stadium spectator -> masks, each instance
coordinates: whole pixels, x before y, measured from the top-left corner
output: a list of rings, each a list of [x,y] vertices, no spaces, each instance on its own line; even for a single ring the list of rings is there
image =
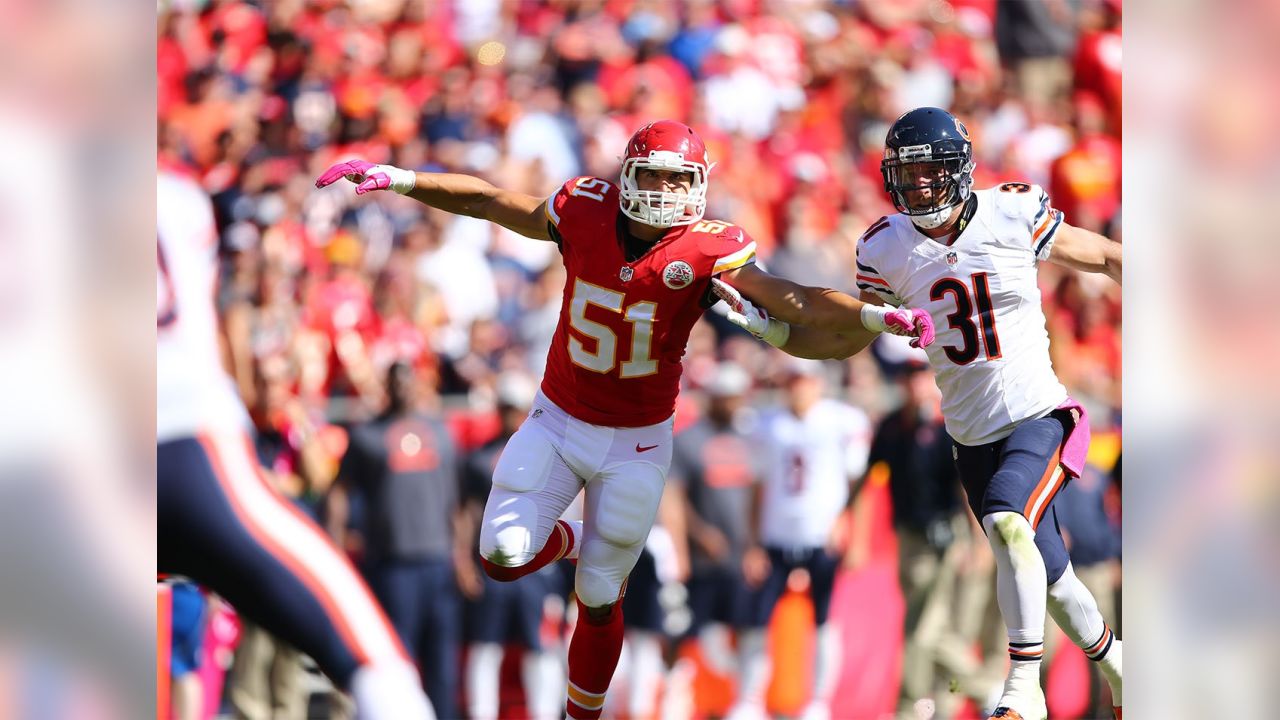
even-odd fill
[[[1118,492],[1110,475],[1090,464],[1079,479],[1067,486],[1056,507],[1075,573],[1096,598],[1102,616],[1117,625],[1116,594],[1119,587],[1121,539],[1119,526],[1115,515]],[[1108,686],[1098,669],[1091,671],[1089,714],[1104,718],[1112,705]],[[1046,656],[1050,657],[1057,652],[1061,643],[1061,634],[1046,632]]]
[[[750,625],[750,588],[745,580],[743,559],[749,543],[756,537],[757,499],[761,469],[751,450],[751,411],[743,407],[752,378],[737,364],[726,362],[718,365],[705,388],[708,397],[704,417],[676,436],[670,482],[685,500],[690,567],[688,602],[692,616],[688,634],[697,637],[704,657],[721,672],[729,675],[737,664],[732,657],[732,634]]]
[[[563,569],[556,564],[514,582],[502,583],[482,575],[476,557],[467,559],[480,579],[476,594],[468,595],[467,614],[467,659],[465,680],[468,716],[472,720],[492,720],[500,717],[500,672],[506,645],[517,642],[523,649],[521,677],[530,720],[547,720],[558,716],[564,673],[559,656],[564,651],[555,635],[543,632],[545,603],[556,594]],[[491,487],[493,470],[506,443],[524,421],[531,408],[536,392],[535,382],[521,374],[510,372],[499,377],[496,387],[497,411],[501,425],[498,435],[472,453],[465,462],[464,509],[467,548],[476,546],[483,509]]]
[[[951,437],[946,433],[941,412],[941,397],[926,361],[911,359],[899,371],[902,405],[879,422],[871,444],[868,467],[882,462],[887,470],[894,528],[898,539],[898,578],[905,605],[903,627],[905,646],[898,708],[899,718],[915,717],[914,703],[922,698],[935,698],[939,717],[952,717],[964,695],[984,703],[990,688],[982,684],[979,677],[980,664],[973,653],[974,637],[964,637],[958,632],[952,614],[961,565],[970,548],[970,524],[965,513],[960,481],[951,457]],[[866,541],[854,543],[851,550],[865,548]],[[855,536],[866,525],[855,522]]]
[[[807,573],[816,629],[811,696],[802,716],[807,720],[832,718],[831,700],[839,674],[840,644],[838,627],[828,621],[831,597],[839,561],[837,523],[847,503],[853,481],[864,475],[872,429],[864,412],[837,400],[824,399],[826,366],[820,361],[795,359],[788,362],[783,405],[764,415],[755,438],[756,451],[762,455],[764,466],[757,546],[747,550],[747,582],[761,584],[753,602],[752,628],[739,636],[744,659],[739,697],[729,717],[746,719],[765,716],[764,696],[770,671],[769,657],[765,652],[765,629],[792,573],[800,569]]]
[[[479,581],[462,533],[456,532],[460,523],[458,464],[454,444],[445,426],[430,408],[431,399],[411,366],[396,362],[387,373],[387,406],[377,418],[354,426],[332,493],[360,493],[365,503],[365,571],[375,593],[409,653],[422,668],[426,690],[440,717],[458,717],[456,698],[459,688],[457,665],[462,621],[460,586],[474,593]],[[345,505],[331,502],[331,512]]]

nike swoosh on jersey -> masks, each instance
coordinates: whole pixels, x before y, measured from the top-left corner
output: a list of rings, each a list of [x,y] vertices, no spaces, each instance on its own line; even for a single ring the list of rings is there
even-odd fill
[[[649,446],[642,446],[637,442],[635,449],[637,453],[642,453],[655,448],[659,446],[657,444]]]

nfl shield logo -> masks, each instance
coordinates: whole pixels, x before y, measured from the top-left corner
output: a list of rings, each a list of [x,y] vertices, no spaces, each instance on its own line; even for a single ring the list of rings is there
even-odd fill
[[[949,251],[945,257],[946,261],[950,267],[954,268],[958,262],[958,257],[956,251]]]
[[[628,266],[623,266],[620,271],[619,277],[622,282],[627,282],[631,280],[633,276],[634,272],[632,267]]]

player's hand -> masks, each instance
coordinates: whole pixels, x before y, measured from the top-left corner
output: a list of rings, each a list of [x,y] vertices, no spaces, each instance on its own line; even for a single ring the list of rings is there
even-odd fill
[[[913,338],[910,343],[911,347],[922,348],[931,345],[935,338],[935,328],[931,316],[926,312],[920,309],[903,307],[891,311],[885,315],[886,332],[896,335],[905,336]]]
[[[725,316],[731,322],[746,330],[753,335],[776,347],[784,345],[789,337],[790,327],[787,323],[771,318],[765,310],[755,306],[733,287],[717,278],[712,278],[712,289],[715,295],[726,303],[729,309]]]
[[[751,588],[758,588],[768,576],[771,569],[771,563],[766,551],[761,546],[751,546],[745,551],[742,561],[742,569],[745,582]]]
[[[713,293],[728,305],[730,311],[725,315],[729,320],[757,337],[761,337],[767,328],[769,317],[765,311],[756,307],[739,293],[736,289],[716,277],[711,280]]]
[[[696,533],[694,539],[712,561],[720,561],[728,555],[731,549],[730,543],[722,531],[712,526],[705,526],[701,532]]]
[[[330,166],[315,182],[316,187],[320,188],[330,185],[342,177],[357,184],[355,192],[359,195],[376,190],[391,189],[402,194],[413,188],[414,172],[387,165],[376,165],[363,159],[355,159]]]
[[[483,595],[484,585],[479,572],[468,558],[466,561],[455,563],[455,578],[461,594],[468,600],[477,600]]]

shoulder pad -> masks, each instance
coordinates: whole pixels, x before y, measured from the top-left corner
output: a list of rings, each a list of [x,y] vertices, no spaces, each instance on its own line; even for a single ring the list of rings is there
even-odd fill
[[[995,207],[999,209],[1002,214],[1012,218],[1024,218],[1029,219],[1036,215],[1041,205],[1047,202],[1047,194],[1040,186],[1024,182],[1007,182],[992,188],[991,192],[993,196]]]
[[[689,231],[695,234],[699,252],[714,260],[713,274],[733,270],[754,261],[757,244],[743,228],[726,221],[704,220],[694,224]]]
[[[891,216],[882,216],[868,227],[859,238],[856,245],[860,248],[865,245],[872,243],[878,236],[883,238],[883,233],[891,227],[892,223]]]
[[[547,200],[547,217],[557,228],[561,222],[562,215],[566,207],[581,205],[585,207],[604,207],[617,208],[617,190],[613,183],[593,176],[581,176],[569,180]]]

